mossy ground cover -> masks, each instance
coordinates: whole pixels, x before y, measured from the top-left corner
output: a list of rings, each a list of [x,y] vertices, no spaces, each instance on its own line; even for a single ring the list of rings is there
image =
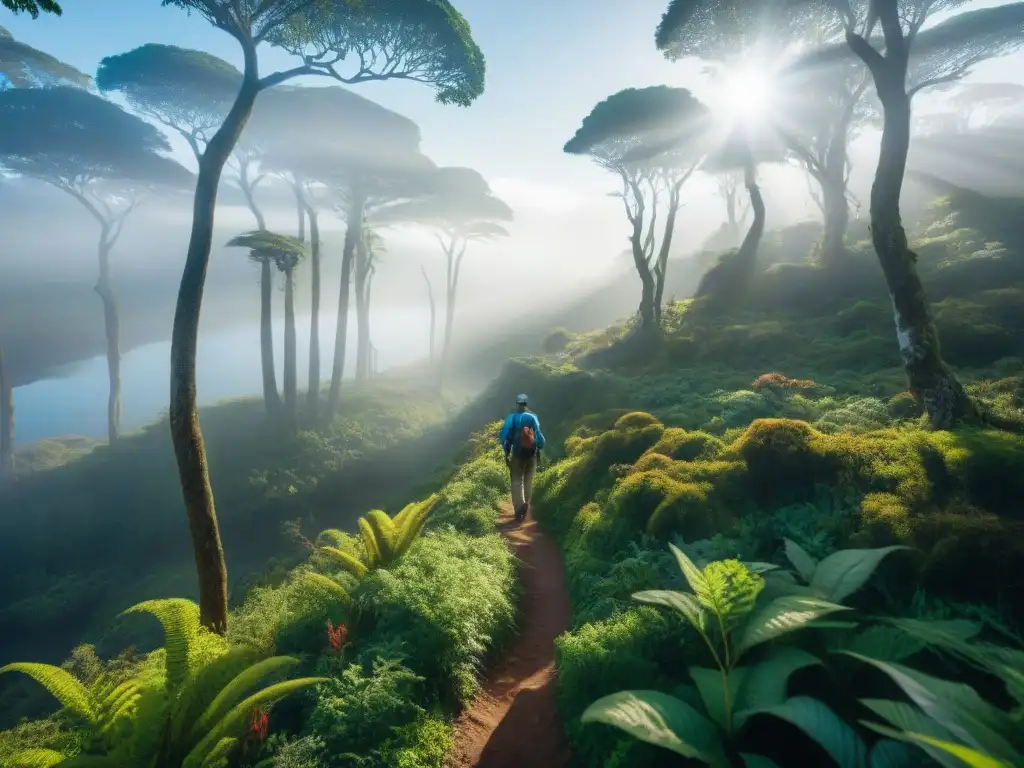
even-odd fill
[[[819,558],[841,549],[907,544],[913,553],[888,565],[880,585],[866,598],[875,609],[910,616],[972,617],[1014,633],[1024,627],[1020,603],[1024,569],[1024,437],[972,427],[949,432],[926,432],[906,386],[877,265],[863,243],[854,247],[847,280],[836,281],[812,264],[768,264],[746,304],[717,316],[692,316],[692,302],[678,302],[666,310],[663,336],[650,342],[631,334],[631,322],[583,335],[559,334],[554,361],[602,383],[589,414],[565,426],[564,453],[537,480],[537,516],[562,542],[573,605],[573,629],[558,641],[559,698],[574,751],[585,765],[675,764],[676,757],[605,728],[580,724],[580,715],[596,698],[630,687],[672,692],[681,683],[695,639],[679,618],[631,601],[636,591],[681,586],[667,544],[673,541],[701,562],[732,558],[781,564],[785,537]],[[1024,398],[1024,270],[1020,259],[959,225],[945,200],[919,228],[916,245],[946,354],[974,395],[1002,414],[1020,419]],[[542,418],[565,403],[578,404],[579,384],[556,399],[536,403]]]
[[[328,676],[330,681],[277,705],[270,713],[270,737],[249,744],[232,765],[268,765],[280,768],[417,767],[440,766],[451,742],[451,715],[475,695],[482,670],[515,628],[516,578],[514,559],[495,529],[508,478],[498,450],[488,435],[473,439],[474,451],[441,488],[424,532],[395,565],[370,571],[358,581],[315,548],[301,565],[255,587],[232,613],[228,641],[263,651],[300,657],[304,674]],[[31,722],[0,735],[0,760],[25,746],[72,748],[75,740],[59,730],[62,714],[46,720]],[[85,678],[102,666],[91,647],[79,648],[65,667]],[[359,551],[360,539],[334,531],[320,536],[314,545],[326,543]],[[352,600],[338,600],[337,589],[305,575],[316,573],[349,590]]]

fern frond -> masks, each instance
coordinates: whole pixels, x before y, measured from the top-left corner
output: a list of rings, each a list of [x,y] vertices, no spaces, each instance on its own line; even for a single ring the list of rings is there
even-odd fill
[[[5,763],[6,768],[52,768],[61,764],[67,759],[66,755],[58,751],[47,749],[33,748],[18,752],[9,757],[10,762]]]
[[[301,574],[300,579],[306,585],[312,588],[316,588],[326,592],[343,604],[347,606],[352,603],[352,598],[347,589],[336,581],[324,575],[310,571],[306,571]],[[365,574],[365,566],[357,561],[355,562],[363,568]]]
[[[362,517],[358,519],[358,525],[367,556],[366,566],[371,570],[381,565],[382,559],[381,549],[377,541],[376,534],[366,518]]]
[[[137,763],[129,762],[118,755],[106,755],[80,754],[74,756],[65,758],[63,761],[57,764],[58,768],[127,768]]]
[[[173,707],[172,716],[172,737],[178,744],[197,720],[227,686],[241,674],[258,662],[265,655],[262,651],[246,646],[234,646],[228,652],[205,665],[194,673],[183,687]]]
[[[329,546],[323,546],[319,550],[329,556],[339,565],[358,579],[362,577],[367,571],[367,566],[353,556],[336,548]]]
[[[93,726],[97,724],[97,716],[87,688],[76,678],[64,669],[52,665],[28,662],[9,664],[0,668],[0,674],[7,672],[20,672],[29,676],[55,697],[63,707]]]
[[[188,677],[191,660],[196,652],[196,647],[199,641],[200,613],[198,605],[192,601],[180,598],[145,601],[129,608],[123,613],[148,613],[161,622],[165,636],[164,645],[166,652],[166,675],[168,689],[172,692],[176,691]]]
[[[380,510],[372,510],[366,514],[366,518],[375,535],[381,555],[381,567],[387,567],[393,561],[398,540],[398,532],[394,523],[386,513]]]
[[[99,730],[104,734],[108,734],[118,722],[129,717],[140,695],[140,686],[138,681],[133,678],[120,684],[101,695],[94,691],[94,698]]]
[[[204,734],[211,730],[230,710],[252,693],[271,675],[295,667],[300,662],[297,658],[286,656],[275,656],[256,663],[243,670],[224,686],[198,719],[194,723],[189,732],[189,736],[193,743],[200,740]]]
[[[352,540],[350,535],[337,529],[324,529],[316,538],[315,544],[318,546],[331,546],[335,548],[344,550],[349,546]]]
[[[222,717],[216,725],[188,755],[182,764],[182,768],[203,768],[205,760],[214,753],[215,748],[223,739],[240,737],[249,726],[249,719],[257,708],[266,707],[291,694],[312,686],[329,681],[326,677],[297,678],[296,679],[275,684],[256,693],[239,703]]]
[[[152,760],[152,756],[158,754],[165,738],[171,706],[165,686],[149,685],[141,688],[132,713],[130,733],[116,745],[126,750],[134,760],[134,765],[145,766]]]
[[[412,509],[403,509],[395,519],[396,526],[399,530],[399,537],[396,549],[396,557],[401,557],[407,552],[422,531],[432,510],[439,499],[438,494],[432,496],[412,506]]]
[[[202,768],[229,768],[230,763],[229,759],[238,742],[238,738],[223,738],[213,748],[202,764]]]

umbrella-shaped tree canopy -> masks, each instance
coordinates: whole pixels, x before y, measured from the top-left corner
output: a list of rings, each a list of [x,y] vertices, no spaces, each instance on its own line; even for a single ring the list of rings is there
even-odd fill
[[[260,263],[266,260],[273,261],[281,271],[291,271],[302,261],[306,254],[306,248],[304,243],[295,237],[263,230],[256,230],[241,234],[233,238],[227,243],[227,247],[242,247],[250,250],[250,258],[255,262]]]
[[[170,150],[167,139],[158,129],[99,96],[78,88],[64,86],[44,89],[16,89],[0,92],[0,163],[12,172],[70,185],[96,180],[187,188],[193,184],[192,174],[162,153]]]
[[[90,86],[91,78],[73,67],[44,52],[16,40],[7,29],[0,27],[0,90],[11,88],[28,88],[58,85],[71,85],[85,88]]]

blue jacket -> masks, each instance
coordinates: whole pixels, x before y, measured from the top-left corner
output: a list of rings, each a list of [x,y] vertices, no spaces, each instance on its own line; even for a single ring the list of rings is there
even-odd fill
[[[499,440],[507,454],[511,450],[514,431],[524,425],[532,427],[535,433],[537,450],[540,451],[545,446],[545,439],[540,427],[539,419],[534,413],[527,411],[522,413],[515,411],[508,415],[500,431]]]

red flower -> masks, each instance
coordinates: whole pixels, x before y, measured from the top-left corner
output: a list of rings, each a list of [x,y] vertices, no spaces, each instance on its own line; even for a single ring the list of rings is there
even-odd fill
[[[251,715],[249,730],[249,736],[258,741],[262,741],[266,738],[269,727],[269,716],[267,712],[261,708],[256,708]]]
[[[327,626],[328,632],[328,639],[330,644],[333,649],[340,652],[345,644],[345,640],[347,635],[347,625],[341,624],[335,627],[332,621],[328,620]]]

